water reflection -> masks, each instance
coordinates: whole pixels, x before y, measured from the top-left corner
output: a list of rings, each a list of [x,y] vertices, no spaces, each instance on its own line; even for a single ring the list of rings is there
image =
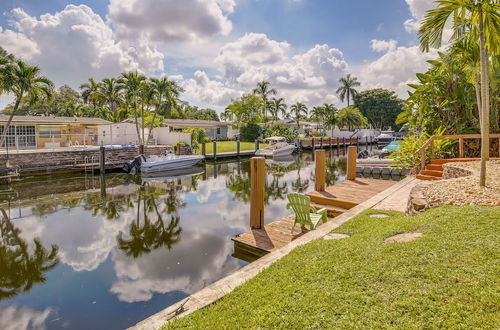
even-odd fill
[[[107,175],[103,177],[64,175],[22,179],[9,187],[16,192],[8,197],[0,195],[0,206],[5,208],[5,215],[1,221],[0,270],[1,287],[0,315],[20,315],[29,310],[46,320],[48,328],[124,328],[177,301],[241,267],[246,263],[232,257],[233,249],[231,237],[248,229],[250,191],[248,159],[239,162],[209,163],[201,168],[175,176],[161,177],[145,177],[126,175]],[[291,192],[305,192],[313,189],[314,171],[311,154],[302,154],[291,159],[267,161],[266,204],[266,221],[271,221],[290,214],[286,207],[286,195]],[[327,183],[332,184],[342,179],[346,162],[332,157],[327,163]]]
[[[0,209],[1,218],[0,225],[0,299],[12,298],[21,293],[25,293],[31,290],[34,285],[38,283],[42,283],[46,281],[45,274],[56,267],[59,262],[57,245],[52,245],[50,249],[46,249],[37,238],[33,239],[33,243],[31,249],[26,241],[21,238],[21,230],[15,227],[12,223],[4,209]]]

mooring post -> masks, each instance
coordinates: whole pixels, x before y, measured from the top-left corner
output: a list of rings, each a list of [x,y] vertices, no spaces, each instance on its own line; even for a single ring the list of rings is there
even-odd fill
[[[239,159],[240,155],[240,141],[241,140],[237,139],[237,156]]]
[[[105,174],[105,149],[101,140],[101,145],[99,149],[99,164],[100,174],[103,175]]]
[[[206,144],[204,141],[202,144],[202,154],[205,158],[206,156]]]
[[[217,148],[217,144],[216,140],[213,140],[213,157],[215,161],[216,158]]]
[[[140,145],[139,146],[139,154],[142,155],[144,154],[144,145],[142,144]]]
[[[313,135],[312,140],[312,149],[314,152],[315,148],[315,140]]]
[[[255,141],[255,151],[259,150],[259,141],[257,138]]]
[[[265,181],[265,157],[252,157],[250,161],[250,166],[251,170],[250,174],[251,188],[250,219],[250,227],[253,229],[259,229],[263,228],[264,224],[264,203]]]
[[[357,151],[357,147],[355,146],[350,146],[348,147],[347,160],[347,179],[350,180],[355,180],[356,176],[356,169]]]
[[[321,135],[320,140],[320,147],[322,150],[323,146],[323,138]]]
[[[325,187],[326,179],[326,161],[325,150],[321,149],[315,151],[315,190],[318,191],[324,191],[326,186]]]

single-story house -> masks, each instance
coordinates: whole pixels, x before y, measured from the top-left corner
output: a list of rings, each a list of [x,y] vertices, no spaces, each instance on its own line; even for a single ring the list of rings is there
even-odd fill
[[[97,141],[98,125],[110,124],[110,122],[99,118],[69,117],[41,116],[14,116],[9,127],[6,138],[6,143],[9,148],[20,148],[24,149],[29,148],[65,147],[91,145],[97,145]],[[0,135],[4,135],[4,128],[10,115],[0,115]]]
[[[165,127],[168,127],[171,132],[180,132],[185,129],[190,128],[201,128],[205,129],[206,135],[213,138],[227,137],[230,138],[234,137],[238,132],[238,131],[232,128],[230,123],[217,121],[205,120],[179,119],[165,119],[164,121]]]

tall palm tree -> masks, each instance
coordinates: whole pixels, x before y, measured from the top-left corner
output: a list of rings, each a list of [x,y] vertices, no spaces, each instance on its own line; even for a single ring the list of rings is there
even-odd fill
[[[278,117],[280,113],[285,117],[286,113],[287,106],[284,102],[284,98],[273,98],[270,103],[270,107],[269,109],[273,118],[273,123],[278,120]]]
[[[44,97],[51,99],[53,90],[53,83],[48,79],[40,74],[40,69],[36,66],[29,66],[20,60],[16,60],[1,67],[0,71],[0,75],[2,78],[2,90],[14,94],[15,100],[13,109],[6,124],[3,129],[2,136],[0,140],[0,146],[3,146],[13,118],[22,100],[27,100],[28,104],[32,105]]]
[[[350,75],[352,74],[348,74],[344,77],[339,79],[339,82],[341,85],[336,91],[337,94],[339,94],[340,99],[343,103],[346,98],[347,100],[347,105],[349,108],[350,104],[350,99],[351,99],[357,94],[357,90],[353,87],[360,86],[360,82],[358,82],[357,78],[353,76]]]
[[[270,82],[266,81],[262,81],[258,83],[257,82],[257,87],[253,89],[253,93],[259,95],[263,100],[263,110],[264,120],[266,123],[267,117],[267,111],[269,106],[268,101],[268,100],[271,95],[275,95],[278,93],[277,92],[274,88],[270,88]]]
[[[500,3],[496,0],[439,0],[436,8],[428,11],[425,16],[419,29],[418,33],[421,49],[427,52],[431,46],[438,48],[441,46],[444,28],[451,16],[453,33],[451,40],[454,41],[459,40],[466,35],[472,36],[476,34],[479,43],[481,92],[481,157],[480,178],[479,182],[480,186],[485,186],[486,180],[486,162],[489,157],[489,119],[490,105],[488,73],[488,50],[491,54],[498,55],[498,37],[500,34]]]
[[[151,78],[150,81],[152,97],[152,102],[155,108],[150,126],[149,134],[147,142],[151,137],[152,131],[156,117],[162,107],[166,109],[166,113],[169,113],[172,108],[176,106],[179,100],[180,93],[184,90],[176,83],[177,82],[169,80],[166,76],[161,78]]]
[[[139,127],[137,110],[142,90],[143,83],[146,79],[146,77],[140,74],[136,71],[137,72],[132,72],[122,73],[119,82],[120,86],[124,92],[124,96],[126,107],[130,108],[132,105],[135,122],[136,129],[139,145],[143,144]]]
[[[108,106],[112,112],[117,112],[119,104],[122,102],[121,87],[120,83],[117,79],[113,78],[104,78],[100,84],[98,89],[96,93],[96,97],[100,102],[109,104]]]
[[[304,103],[298,102],[291,106],[291,113],[297,123],[297,127],[300,128],[300,126],[299,122],[301,118],[303,118],[307,117],[308,111],[307,107]]]
[[[81,84],[80,88],[82,91],[82,97],[85,104],[89,104],[89,100],[91,102],[93,107],[96,108],[97,106],[97,94],[100,87],[100,84],[92,78],[89,78],[87,83]]]

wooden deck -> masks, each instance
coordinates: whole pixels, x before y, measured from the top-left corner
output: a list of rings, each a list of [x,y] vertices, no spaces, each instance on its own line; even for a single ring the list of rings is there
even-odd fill
[[[311,197],[312,205],[317,208],[327,208],[329,217],[336,216],[357,205],[367,200],[386,189],[397,183],[397,181],[382,180],[362,178],[356,178],[356,180],[347,180],[337,185],[331,186],[320,192],[314,191],[306,194]],[[291,232],[291,227],[293,223],[294,215],[292,215],[265,225],[263,229],[253,229],[248,232],[239,235],[233,238],[235,250],[233,256],[248,261],[252,261],[274,250],[281,248],[302,235],[309,230],[303,230],[297,225],[293,235]]]
[[[254,150],[244,150],[239,153],[235,152],[229,152],[217,153],[215,156],[213,153],[205,154],[205,159],[224,158],[234,158],[239,156],[242,157],[248,156],[252,156],[254,155],[256,151]]]

